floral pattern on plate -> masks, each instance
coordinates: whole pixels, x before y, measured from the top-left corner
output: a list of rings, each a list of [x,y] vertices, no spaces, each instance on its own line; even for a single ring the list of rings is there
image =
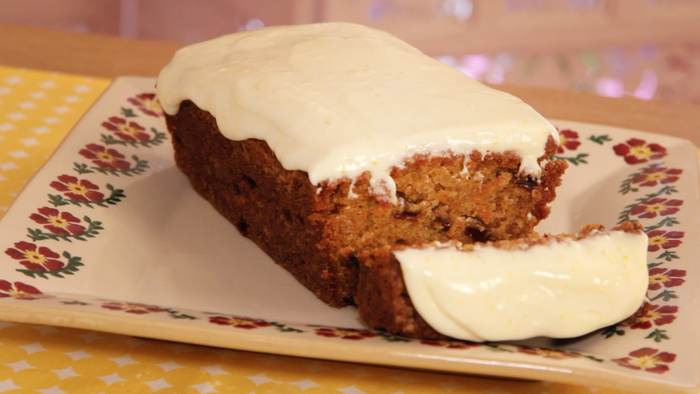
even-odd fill
[[[78,311],[113,318],[139,334],[137,320],[168,324],[172,331],[213,330],[231,338],[232,342],[217,342],[218,346],[254,348],[261,335],[273,341],[302,340],[312,348],[320,344],[367,354],[384,351],[388,365],[407,365],[404,357],[431,357],[445,360],[439,370],[469,373],[476,358],[510,367],[508,376],[527,378],[531,368],[541,368],[547,379],[566,382],[569,375],[561,372],[563,366],[585,374],[595,370],[603,383],[612,387],[620,373],[659,385],[697,387],[700,373],[694,325],[697,321],[696,291],[686,284],[694,278],[690,256],[699,254],[695,245],[686,241],[698,235],[692,224],[698,217],[697,165],[695,148],[682,140],[638,132],[555,120],[562,137],[562,146],[552,159],[566,160],[570,165],[557,202],[565,201],[572,217],[591,216],[581,224],[599,222],[611,226],[630,220],[640,221],[649,237],[649,304],[629,320],[577,339],[531,343],[475,343],[460,341],[419,341],[363,328],[345,317],[337,318],[344,323],[322,324],[325,318],[305,316],[304,305],[284,319],[273,319],[276,302],[285,303],[284,295],[270,301],[245,273],[258,265],[247,265],[236,275],[227,275],[227,258],[244,265],[259,257],[237,247],[213,256],[209,239],[225,240],[238,235],[228,223],[211,223],[212,217],[198,211],[179,222],[178,217],[192,209],[165,210],[181,198],[201,205],[174,165],[162,112],[151,89],[153,80],[120,79],[85,117],[0,222],[0,313],[15,302],[54,308],[56,315]],[[583,207],[574,204],[583,195],[605,201],[606,210],[593,203]],[[318,357],[343,360],[342,352],[329,351]],[[269,308],[258,316],[247,306],[257,303]],[[265,265],[260,276],[276,275],[274,266]],[[202,231],[196,235],[169,237],[184,231]],[[296,347],[286,354],[311,355]],[[222,305],[220,312],[206,312],[210,305]],[[239,305],[229,291],[248,301]],[[38,323],[55,321],[35,317]],[[575,231],[573,224],[560,231]],[[271,291],[284,291],[288,284]],[[599,196],[591,191],[599,187]]]

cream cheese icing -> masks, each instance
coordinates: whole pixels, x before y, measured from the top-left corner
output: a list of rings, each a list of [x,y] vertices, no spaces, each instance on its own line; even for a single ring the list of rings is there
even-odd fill
[[[344,23],[326,23],[309,25],[272,27],[227,35],[181,49],[161,72],[157,82],[157,96],[166,114],[176,114],[182,101],[189,100],[215,117],[220,130],[228,139],[241,140],[252,138],[265,140],[287,170],[305,170],[313,184],[345,177],[353,179],[369,170],[372,186],[386,192],[395,203],[395,185],[389,174],[392,167],[399,166],[413,154],[467,154],[476,148],[483,153],[514,151],[522,157],[520,172],[524,176],[537,177],[541,170],[536,159],[543,155],[547,140],[551,136],[558,142],[557,130],[532,108],[517,98],[485,86],[465,74],[423,54],[411,46],[387,33],[359,25]]]
[[[642,232],[636,234],[615,231],[607,233],[601,233],[576,241],[570,239],[531,247],[525,250],[504,250],[489,246],[476,246],[473,252],[460,251],[455,246],[395,251],[394,255],[400,263],[410,299],[421,316],[437,331],[450,337],[477,342],[525,339],[540,336],[559,338],[576,337],[619,322],[632,315],[644,301],[648,285],[647,250],[647,236]]]

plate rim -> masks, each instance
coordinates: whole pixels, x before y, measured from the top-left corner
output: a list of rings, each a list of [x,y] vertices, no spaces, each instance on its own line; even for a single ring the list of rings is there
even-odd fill
[[[141,319],[137,317],[105,314],[97,312],[37,305],[30,305],[11,302],[0,302],[0,320],[28,324],[50,325],[190,344],[217,348],[353,363],[441,373],[452,373],[494,378],[507,378],[534,381],[548,381],[589,387],[593,381],[598,389],[621,389],[642,394],[653,394],[661,392],[672,394],[682,394],[697,393],[697,387],[682,386],[635,378],[628,374],[577,367],[568,368],[521,363],[506,363],[480,357],[450,358],[436,352],[406,352],[396,348],[385,351],[383,346],[369,345],[358,342],[345,343],[335,340],[326,341],[315,339],[298,338],[261,334],[251,332],[227,331],[214,327],[190,326],[176,322]],[[432,356],[429,363],[425,363],[426,356]]]

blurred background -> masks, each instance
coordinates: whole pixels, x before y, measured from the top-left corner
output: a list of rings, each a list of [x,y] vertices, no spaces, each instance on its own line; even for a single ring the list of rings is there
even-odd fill
[[[506,83],[590,92],[612,97],[632,96],[642,100],[652,99],[700,103],[700,0],[98,0],[0,0],[0,23],[30,25],[143,39],[171,41],[189,44],[228,33],[274,25],[340,21],[360,23],[388,31],[412,44],[428,54],[480,80],[494,84]]]

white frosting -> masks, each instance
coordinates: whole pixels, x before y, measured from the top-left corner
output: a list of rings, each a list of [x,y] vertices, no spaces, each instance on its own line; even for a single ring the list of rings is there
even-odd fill
[[[417,153],[436,154],[457,153],[466,154],[475,149],[484,153],[513,151],[522,156],[521,174],[537,177],[541,171],[536,159],[542,155],[549,135],[559,140],[554,127],[530,107],[511,95],[489,88],[464,74],[428,56],[389,34],[363,26],[345,23],[328,23],[311,25],[272,27],[228,35],[181,49],[161,72],[157,82],[157,96],[166,113],[175,115],[182,100],[188,99],[214,116],[222,133],[233,141],[253,138],[267,141],[286,170],[305,170],[313,184],[345,177],[354,178],[366,171],[371,172],[373,188],[386,189],[392,197],[396,187],[389,173],[392,167],[401,165],[405,159]]]
[[[435,330],[447,336],[470,341],[493,341],[525,339],[540,336],[559,338],[576,337],[618,322],[632,315],[642,304],[648,287],[647,238],[644,233],[632,234],[621,232],[609,232],[574,241],[569,239],[564,242],[533,246],[527,250],[507,251],[488,246],[476,247],[473,252],[463,252],[454,248],[407,249],[393,253],[401,265],[408,293],[418,312]]]

